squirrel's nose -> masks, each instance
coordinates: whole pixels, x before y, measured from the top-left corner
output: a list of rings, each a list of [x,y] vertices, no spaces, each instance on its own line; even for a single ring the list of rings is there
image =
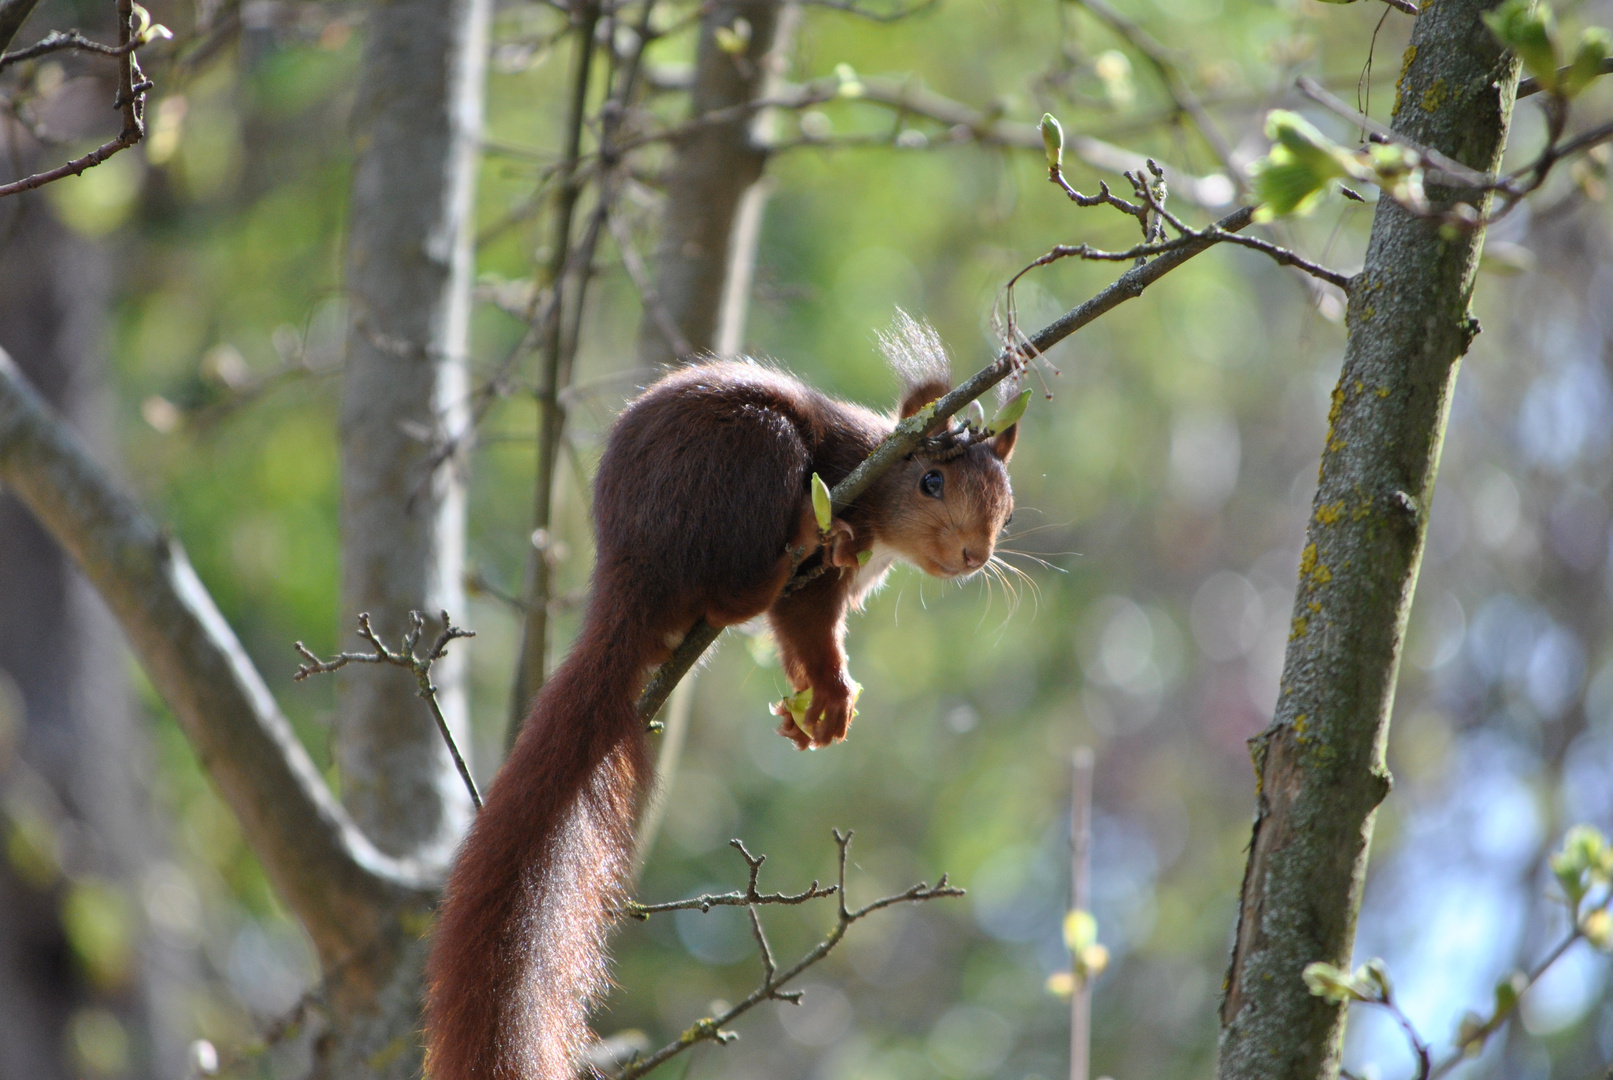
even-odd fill
[[[971,570],[975,570],[984,565],[986,558],[976,553],[969,548],[965,547],[961,553],[964,564]]]

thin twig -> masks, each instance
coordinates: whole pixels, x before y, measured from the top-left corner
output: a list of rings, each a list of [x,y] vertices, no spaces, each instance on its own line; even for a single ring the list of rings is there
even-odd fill
[[[1541,92],[1543,87],[1539,80],[1532,75],[1519,81],[1516,96],[1518,100]],[[1609,57],[1602,60],[1599,70],[1599,75],[1613,74],[1613,57]],[[1570,73],[1571,68],[1566,66],[1559,69],[1557,74],[1559,82]]]
[[[936,6],[940,0],[923,0],[908,7],[888,12],[881,12],[869,9],[851,0],[795,0],[803,6],[824,8],[851,14],[866,20],[879,23],[890,23],[905,19]]]
[[[1295,84],[1302,94],[1331,111],[1385,140],[1412,150],[1451,179],[1472,187],[1492,187],[1497,178],[1471,168],[1437,150],[1423,145],[1363,114],[1328,91],[1314,79],[1302,75]]]
[[[645,904],[629,901],[622,906],[619,914],[643,921],[653,914],[681,910],[698,910],[704,913],[717,906],[798,905],[816,898],[832,895],[838,890],[836,886],[821,887],[815,879],[805,891],[795,894],[758,892],[758,876],[766,855],[753,856],[740,839],[731,839],[730,844],[744,857],[749,869],[749,881],[746,890],[719,894],[708,894],[683,900],[656,904]]]
[[[631,1063],[612,1080],[634,1080],[694,1046],[706,1042],[726,1043],[737,1037],[726,1026],[762,1002],[770,1000],[798,1001],[802,992],[782,989],[830,953],[841,942],[850,926],[874,912],[901,903],[921,902],[944,897],[964,896],[964,890],[949,885],[945,874],[933,888],[923,881],[898,894],[890,895],[853,910],[846,904],[846,868],[852,833],[835,830],[833,836],[838,847],[837,884],[819,895],[837,895],[837,921],[830,933],[789,968],[779,972],[753,906],[746,904],[763,959],[763,980],[747,997],[716,1016],[703,1018],[688,1028],[681,1036],[648,1056]],[[765,857],[753,857],[738,841],[734,841],[752,870],[750,890],[754,890],[756,876]]]
[[[1247,189],[1247,182],[1243,172],[1235,163],[1231,148],[1181,74],[1176,60],[1168,49],[1135,23],[1103,0],[1074,0],[1078,4],[1112,29],[1141,54],[1154,69],[1179,112],[1189,117],[1206,144],[1241,193]]]
[[[441,612],[442,630],[423,655],[416,653],[424,628],[424,615],[418,611],[410,612],[410,629],[406,631],[397,650],[390,649],[375,632],[367,612],[358,615],[359,635],[372,645],[374,653],[339,653],[329,660],[322,660],[298,640],[293,646],[305,661],[293,676],[293,681],[301,681],[313,675],[334,672],[352,663],[388,664],[410,670],[416,676],[419,696],[425,700],[475,808],[479,811],[483,805],[480,793],[441,709],[430,674],[433,664],[444,656],[449,642],[457,639],[474,637],[476,633],[454,626],[447,612]]]
[[[139,46],[139,40],[132,40],[119,45],[107,45],[84,37],[76,30],[63,31],[52,31],[34,45],[0,55],[0,70],[19,62],[58,51],[70,49],[114,57],[121,57]]]
[[[693,355],[696,350],[683,334],[663,302],[648,269],[633,243],[628,224],[618,215],[607,211],[606,215],[612,236],[621,255],[624,268],[640,296],[643,307],[648,312],[675,355],[681,358]]]
[[[114,105],[123,115],[123,126],[118,136],[84,155],[57,167],[0,186],[0,198],[32,190],[68,176],[76,176],[140,141],[145,135],[144,113],[145,94],[154,85],[144,78],[134,51],[141,43],[133,31],[133,0],[116,0],[120,39],[114,51],[121,56]]]

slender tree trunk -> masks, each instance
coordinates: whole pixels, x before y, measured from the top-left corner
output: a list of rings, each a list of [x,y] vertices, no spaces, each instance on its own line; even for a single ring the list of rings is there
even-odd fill
[[[1275,720],[1251,745],[1258,778],[1258,807],[1222,1013],[1219,1076],[1223,1078],[1333,1078],[1338,1073],[1345,1009],[1308,994],[1300,973],[1312,961],[1349,964],[1376,808],[1390,788],[1384,753],[1404,630],[1424,544],[1430,503],[1457,365],[1479,328],[1468,310],[1483,231],[1449,232],[1384,198],[1378,205],[1364,270],[1353,282],[1347,320],[1349,339],[1328,425]],[[1394,129],[1486,173],[1499,167],[1519,73],[1479,19],[1490,0],[1439,0],[1418,15],[1395,106]],[[1456,193],[1431,188],[1436,204]]]
[[[369,611],[380,634],[394,638],[404,630],[409,611],[462,613],[465,488],[458,448],[468,422],[466,351],[473,258],[473,202],[490,0],[399,0],[373,9],[354,122],[358,156],[353,183],[347,278],[350,315],[342,417],[343,536],[342,633],[350,636],[356,614]],[[346,806],[377,845],[390,853],[444,862],[469,816],[470,804],[433,722],[409,679],[386,667],[358,665],[342,671],[335,748]],[[432,672],[449,723],[465,746],[467,717],[460,650]]]

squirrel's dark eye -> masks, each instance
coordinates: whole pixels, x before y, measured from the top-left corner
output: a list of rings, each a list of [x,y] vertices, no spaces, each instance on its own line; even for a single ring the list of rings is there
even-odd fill
[[[1011,512],[1004,520],[1003,524],[1005,527],[1010,524],[1013,520],[1013,513]]]
[[[938,499],[943,497],[944,489],[944,476],[939,470],[930,470],[922,476],[919,487],[922,493],[929,497]]]

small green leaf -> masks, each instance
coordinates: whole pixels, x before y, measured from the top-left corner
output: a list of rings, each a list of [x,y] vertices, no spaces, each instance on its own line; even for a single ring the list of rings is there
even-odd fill
[[[1392,995],[1392,983],[1386,965],[1381,958],[1372,958],[1357,973],[1358,977],[1364,974],[1366,978],[1378,991],[1383,1000],[1388,1001]]]
[[[718,26],[714,32],[714,38],[721,52],[736,56],[747,52],[752,36],[752,29],[749,21],[743,18],[736,18],[731,27]]]
[[[1063,935],[1067,948],[1073,953],[1079,953],[1096,942],[1098,929],[1095,917],[1088,911],[1080,909],[1071,909],[1066,915],[1063,926]]]
[[[1050,170],[1057,170],[1062,164],[1063,133],[1059,121],[1050,113],[1045,113],[1040,123],[1040,129],[1048,166]]]
[[[1593,947],[1605,952],[1613,948],[1613,914],[1605,908],[1597,908],[1584,917],[1580,925],[1580,930]]]
[[[866,566],[870,560],[872,555],[871,549],[857,552],[856,556],[859,566]]]
[[[990,425],[989,433],[994,435],[1003,432],[1018,422],[1025,412],[1032,394],[1032,390],[1026,389],[1003,405]]]
[[[1510,1011],[1516,1004],[1522,992],[1528,985],[1528,978],[1523,972],[1515,971],[1497,982],[1494,992],[1495,1006],[1494,1015],[1501,1016]]]
[[[1613,49],[1613,37],[1608,30],[1600,27],[1591,27],[1582,31],[1574,58],[1563,80],[1562,90],[1565,96],[1572,98],[1577,95],[1601,74],[1602,63]]]
[[[834,70],[838,83],[837,93],[839,97],[850,98],[857,98],[863,96],[865,89],[853,67],[848,63],[843,62],[836,65]]]
[[[818,474],[812,474],[811,490],[812,502],[817,523],[821,532],[828,532],[832,522],[832,498],[828,487]]]
[[[1536,78],[1541,87],[1554,94],[1559,94],[1558,69],[1561,63],[1551,7],[1544,2],[1533,6],[1529,0],[1507,0],[1497,8],[1480,16],[1495,37],[1520,57],[1529,74]]]
[[[1476,1057],[1482,1050],[1486,1038],[1485,1021],[1476,1012],[1466,1011],[1459,1022],[1456,1040],[1456,1045],[1464,1057]]]
[[[1348,973],[1330,964],[1318,961],[1309,964],[1303,969],[1302,978],[1311,994],[1334,1003],[1341,1003],[1353,1000],[1366,1000],[1354,985]]]

